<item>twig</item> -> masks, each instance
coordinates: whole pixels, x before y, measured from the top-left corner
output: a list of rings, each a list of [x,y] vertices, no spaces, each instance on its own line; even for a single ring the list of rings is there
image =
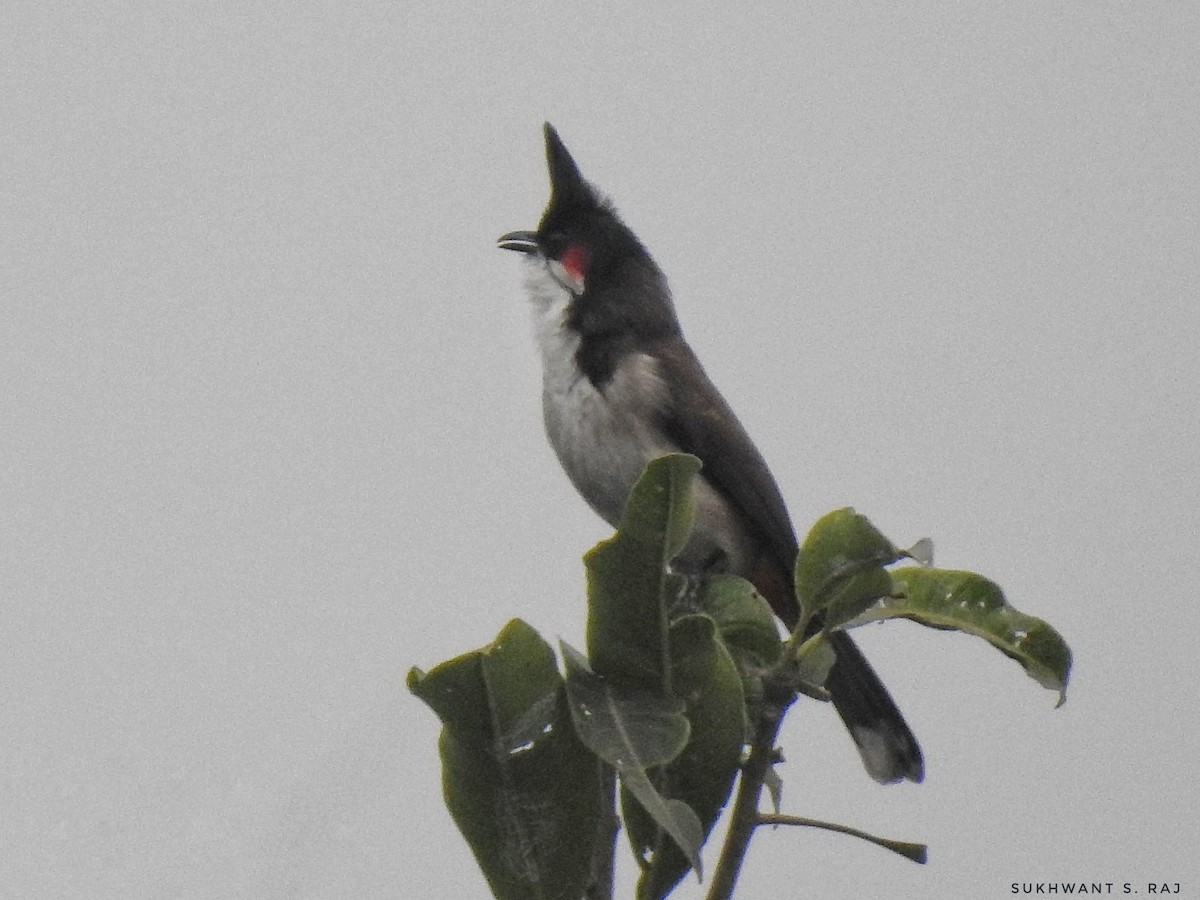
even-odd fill
[[[809,818],[789,815],[764,813],[758,816],[757,825],[788,825],[814,827],[856,837],[894,852],[917,863],[924,864],[927,860],[927,846],[923,844],[882,838],[851,827]]]
[[[750,753],[742,769],[729,828],[706,900],[727,900],[731,897],[754,829],[760,822],[758,806],[766,774],[775,757],[775,743],[784,713],[795,697],[795,692],[785,687],[781,693],[777,682],[764,680],[764,702]]]

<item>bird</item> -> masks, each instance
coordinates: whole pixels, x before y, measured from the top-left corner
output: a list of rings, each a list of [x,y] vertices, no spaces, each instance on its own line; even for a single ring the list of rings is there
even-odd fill
[[[683,334],[665,275],[607,197],[586,180],[554,127],[546,122],[543,135],[551,189],[549,202],[536,229],[507,232],[496,245],[524,256],[524,288],[532,303],[535,337],[541,358],[543,419],[548,440],[574,488],[601,518],[616,528],[630,492],[649,461],[664,454],[682,452],[698,457],[702,465],[695,484],[695,524],[689,539],[673,564],[683,571],[728,572],[749,579],[790,631],[800,619],[792,575],[799,544],[779,487],[751,437],[710,379]],[[887,690],[849,634],[838,630],[827,635],[836,656],[825,686],[856,746],[869,775],[880,783],[923,780],[924,764],[921,748]]]

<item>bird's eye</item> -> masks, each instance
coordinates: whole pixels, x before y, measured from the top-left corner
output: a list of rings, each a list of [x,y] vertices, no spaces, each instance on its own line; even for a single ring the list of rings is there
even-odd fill
[[[547,256],[558,259],[567,247],[568,241],[566,235],[560,231],[552,231],[542,237],[542,244]]]

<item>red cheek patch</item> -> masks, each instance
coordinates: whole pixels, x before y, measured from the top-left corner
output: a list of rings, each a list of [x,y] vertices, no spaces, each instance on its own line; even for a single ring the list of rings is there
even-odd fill
[[[583,282],[590,259],[590,253],[582,244],[569,244],[563,253],[559,261],[570,276],[578,281]]]

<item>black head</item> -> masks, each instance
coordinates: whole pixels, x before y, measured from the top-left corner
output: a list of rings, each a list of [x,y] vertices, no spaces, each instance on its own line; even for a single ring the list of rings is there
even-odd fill
[[[610,202],[582,177],[578,167],[553,126],[546,122],[544,128],[547,160],[551,186],[550,200],[536,232],[513,232],[499,239],[502,248],[540,254],[548,261],[562,284],[575,294],[566,323],[586,338],[605,344],[629,345],[679,332],[665,278],[634,233],[621,221]]]
[[[630,229],[621,222],[611,204],[593,187],[584,180],[577,165],[554,128],[547,122],[544,127],[547,160],[551,186],[551,198],[537,230],[538,243],[545,255],[562,263],[570,274],[580,279],[585,289],[593,278],[604,280],[611,278],[622,265],[641,260],[649,260],[649,255]]]

